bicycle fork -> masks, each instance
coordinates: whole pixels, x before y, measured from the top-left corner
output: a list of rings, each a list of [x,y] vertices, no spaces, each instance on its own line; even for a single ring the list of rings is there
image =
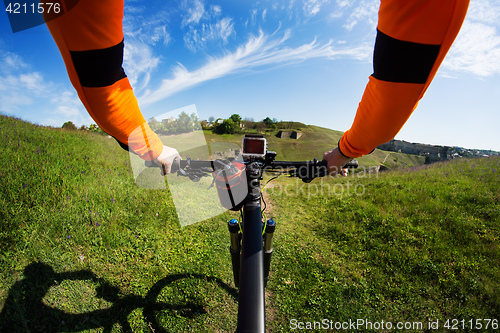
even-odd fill
[[[272,218],[267,221],[267,226],[262,226],[266,228],[263,236],[264,264],[264,287],[266,287],[269,276],[270,266],[273,249],[272,242],[276,224]]]
[[[230,234],[230,251],[232,262],[233,273],[234,281],[236,288],[239,288],[240,263],[241,251],[241,234],[239,228],[239,222],[235,219],[231,219],[228,223],[228,227]]]
[[[230,235],[230,250],[233,272],[234,281],[236,288],[239,288],[240,274],[241,250],[241,242],[242,236],[239,223],[236,219],[231,219],[228,223],[228,228]],[[272,218],[267,221],[267,225],[263,225],[263,247],[264,251],[263,253],[264,283],[264,287],[267,286],[267,282],[269,279],[270,266],[273,250],[272,242],[276,224]]]

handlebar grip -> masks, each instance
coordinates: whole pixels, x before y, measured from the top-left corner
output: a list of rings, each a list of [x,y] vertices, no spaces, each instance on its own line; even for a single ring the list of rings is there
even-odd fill
[[[345,165],[344,164],[344,168],[358,168],[359,164],[357,160],[355,159],[352,160]]]
[[[171,166],[171,168],[170,173],[174,173],[178,171],[180,169],[181,163],[180,164],[181,160],[180,158],[175,158]]]
[[[355,159],[352,160],[343,166],[343,168],[358,168],[359,164],[359,162]],[[324,167],[322,166],[326,167],[327,165],[327,161],[325,160],[323,160],[319,162],[318,161],[317,166]]]
[[[180,158],[175,158],[171,166],[170,173],[174,173],[178,171],[180,169],[182,160],[178,159]],[[152,161],[150,161],[146,160],[144,163],[146,167],[154,167],[162,169],[162,167]],[[186,165],[185,163],[184,165]]]
[[[316,163],[317,166],[322,167],[327,167],[327,161],[323,159],[323,160],[320,161]]]

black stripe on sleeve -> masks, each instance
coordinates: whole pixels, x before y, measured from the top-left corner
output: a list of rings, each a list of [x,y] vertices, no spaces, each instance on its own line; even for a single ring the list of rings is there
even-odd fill
[[[123,143],[114,137],[113,138],[115,139],[122,149],[126,150],[126,151],[134,153],[136,156],[137,154],[129,148],[129,146]]]
[[[85,51],[70,51],[73,62],[78,76],[80,80],[81,85],[85,87],[103,87],[111,85],[121,79],[127,77],[122,67],[123,57],[123,49],[124,47],[123,40],[118,44],[109,48]]]
[[[380,80],[392,82],[409,83],[425,83],[436,60],[440,49],[440,45],[421,44],[399,40],[391,37],[378,30],[377,34],[374,52],[374,72],[372,76]]]

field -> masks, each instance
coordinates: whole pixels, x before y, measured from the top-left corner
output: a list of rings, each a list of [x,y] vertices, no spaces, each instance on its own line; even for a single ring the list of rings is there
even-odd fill
[[[179,226],[169,190],[148,190],[135,185],[128,154],[113,139],[82,131],[66,131],[36,126],[16,119],[0,116],[0,285],[0,332],[232,332],[236,326],[237,294],[232,281],[227,220],[240,215],[228,212],[205,221],[184,227]],[[283,332],[327,319],[333,324],[359,320],[371,321],[372,326],[358,327],[360,331],[380,332],[376,325],[401,322],[413,326],[402,331],[431,331],[431,323],[439,325],[440,331],[456,327],[463,331],[472,331],[482,325],[482,331],[497,331],[500,318],[500,158],[464,159],[426,165],[402,155],[377,151],[360,161],[366,167],[389,159],[406,167],[376,175],[359,173],[344,179],[316,180],[309,184],[298,183],[294,179],[278,178],[265,188],[269,208],[265,214],[277,221],[271,277],[267,289],[267,327],[270,332]],[[288,147],[301,140],[270,138],[269,145],[284,159],[320,157],[330,141],[335,145],[339,137],[320,128],[313,128],[302,141],[311,148],[307,156]],[[207,141],[214,142],[221,139],[205,132]],[[239,137],[226,137],[227,141],[239,142]]]
[[[276,137],[277,131],[272,131],[263,133],[268,143],[269,150],[277,151],[277,160],[310,160],[315,157],[321,160],[324,152],[336,147],[341,136],[342,132],[316,126],[309,125],[300,127],[303,136],[299,140],[290,138],[280,138]],[[389,168],[395,168],[417,166],[425,164],[425,157],[392,152],[383,151],[376,149],[372,154],[359,158],[360,164],[367,167],[372,166],[384,165]],[[209,144],[221,141],[230,142],[241,146],[241,135],[217,135],[213,134],[209,131],[204,131],[205,138]],[[167,137],[163,141],[168,142]]]

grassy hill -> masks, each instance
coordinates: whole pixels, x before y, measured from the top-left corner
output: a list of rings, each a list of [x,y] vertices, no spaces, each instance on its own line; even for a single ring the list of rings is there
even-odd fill
[[[301,124],[300,129],[303,135],[300,139],[282,138],[277,137],[278,130],[264,132],[263,134],[268,143],[268,149],[277,152],[277,160],[310,160],[314,158],[322,159],[323,153],[337,146],[337,144],[343,132],[333,130],[316,126]],[[369,155],[357,159],[360,165],[366,167],[383,165],[391,169],[409,167],[423,165],[426,157],[395,152],[391,152],[375,149],[375,151]],[[231,135],[227,134],[221,135],[215,134],[207,130],[202,132],[206,141],[210,144],[222,142],[229,142],[240,147],[243,134],[237,134]],[[161,136],[163,142],[167,145],[171,145],[182,149],[183,145],[187,139],[185,135]]]
[[[447,319],[468,320],[479,318],[498,318],[500,314],[500,248],[500,157],[475,159],[461,159],[361,178],[336,179],[302,184],[286,178],[268,190],[280,228],[274,278],[280,282],[272,287],[281,297],[276,299],[276,307],[282,309],[279,318],[331,318],[343,322],[356,317],[380,322],[427,322],[439,320],[441,332],[446,330]],[[424,328],[404,331],[431,331]],[[471,331],[469,324],[469,329],[460,327],[458,331]],[[491,324],[486,331],[493,331]]]
[[[145,190],[136,186],[130,168],[129,156],[113,139],[81,131],[66,131],[40,127],[8,117],[0,116],[0,319],[1,331],[12,332],[153,332],[232,332],[236,326],[237,296],[232,281],[226,220],[240,214],[228,213],[182,229],[178,225],[171,196],[167,190]],[[303,322],[327,319],[340,322],[365,318],[374,322],[437,321],[442,329],[447,319],[468,320],[500,318],[500,225],[500,158],[484,158],[452,161],[388,172],[374,176],[316,180],[309,184],[296,183],[294,179],[278,179],[265,190],[270,199],[267,215],[277,220],[275,250],[267,296],[269,331],[289,332],[293,319]],[[302,142],[308,142],[309,154],[293,153],[282,139],[269,138],[269,148],[277,151],[284,158],[309,159],[322,154],[326,146],[316,147],[315,143],[326,136],[335,144],[339,134],[312,127]],[[375,151],[370,158],[399,160],[399,156]],[[221,138],[204,133],[209,141]]]

